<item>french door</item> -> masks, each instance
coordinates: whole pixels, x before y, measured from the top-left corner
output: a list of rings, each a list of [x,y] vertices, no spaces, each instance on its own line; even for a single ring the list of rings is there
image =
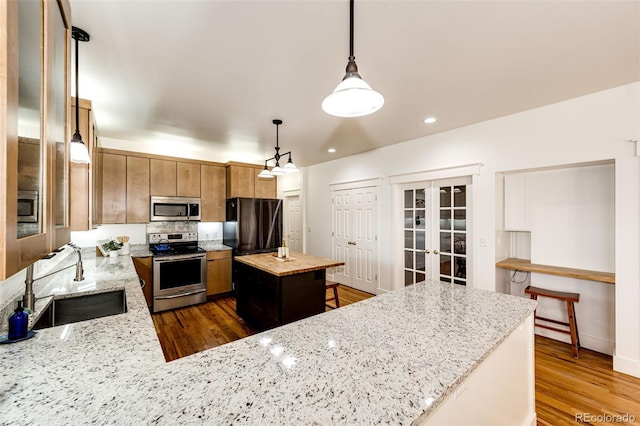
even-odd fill
[[[403,237],[403,280],[405,286],[426,280],[437,280],[464,285],[468,283],[467,265],[469,258],[467,251],[467,243],[470,239],[470,195],[468,188],[471,178],[457,178],[413,183],[401,185],[403,203],[402,207],[403,215],[402,233]]]
[[[377,189],[372,187],[335,190],[332,194],[334,259],[345,262],[345,265],[334,269],[334,280],[342,284],[367,292],[375,294],[377,283]]]

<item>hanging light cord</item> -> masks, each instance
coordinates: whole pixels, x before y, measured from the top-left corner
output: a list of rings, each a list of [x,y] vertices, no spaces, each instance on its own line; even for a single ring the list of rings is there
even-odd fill
[[[347,67],[346,68],[346,73],[343,79],[344,80],[348,78],[353,77],[361,78],[357,66],[355,62],[354,49],[354,0],[350,0],[350,45],[349,49],[350,49]]]
[[[75,57],[75,79],[76,95],[75,122],[76,126],[75,127],[75,131],[73,139],[76,139],[82,140],[79,130],[79,100],[78,96],[79,90],[79,75],[78,77],[79,63],[78,55],[79,49],[79,36],[74,37],[75,41],[76,54]]]
[[[79,131],[79,62],[79,41],[88,42],[90,39],[90,35],[86,32],[78,27],[72,26],[72,37],[75,41],[75,48],[76,52],[75,57],[75,70],[76,100],[76,104],[75,117],[76,121],[75,132],[72,138],[74,140],[82,142],[82,136]]]

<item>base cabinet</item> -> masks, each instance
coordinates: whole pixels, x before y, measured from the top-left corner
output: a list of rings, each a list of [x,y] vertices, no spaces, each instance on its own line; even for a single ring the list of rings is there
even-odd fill
[[[325,311],[325,287],[326,269],[279,277],[238,262],[234,262],[233,278],[236,292],[236,310],[239,316],[255,328],[262,330],[276,327],[321,313]]]
[[[225,294],[232,292],[232,275],[231,271],[232,265],[231,250],[225,251],[211,251],[206,253],[207,264],[206,268],[207,288],[207,296],[213,296]]]
[[[153,286],[152,261],[152,257],[133,257],[132,260],[137,273],[139,278],[144,282],[140,284],[143,285],[143,291],[147,305],[150,308],[152,305],[152,290]]]

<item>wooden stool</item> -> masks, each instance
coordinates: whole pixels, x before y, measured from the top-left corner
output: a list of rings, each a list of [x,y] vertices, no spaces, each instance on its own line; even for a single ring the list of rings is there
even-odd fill
[[[335,307],[328,304],[326,304],[326,306],[332,309],[339,308],[340,306],[338,294],[338,289],[339,283],[335,282],[328,282],[326,285],[326,290],[332,289],[333,291],[333,297],[331,298],[327,298],[326,301],[327,302],[335,300]]]
[[[544,289],[536,287],[528,286],[524,291],[533,299],[537,300],[538,296],[547,297],[565,301],[567,306],[568,322],[564,322],[547,318],[541,317],[534,312],[534,325],[540,327],[567,334],[570,334],[573,356],[575,358],[579,358],[579,352],[580,344],[578,331],[577,320],[575,315],[574,302],[579,302],[580,294],[574,293],[562,292]],[[561,329],[544,324],[539,324],[539,320],[569,327],[569,330]]]

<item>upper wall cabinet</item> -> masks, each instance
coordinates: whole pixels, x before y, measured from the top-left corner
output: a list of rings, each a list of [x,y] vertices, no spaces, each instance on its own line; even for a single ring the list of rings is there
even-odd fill
[[[0,220],[0,279],[4,279],[34,262],[55,248],[69,241],[68,199],[69,83],[70,10],[68,0],[56,1],[8,1],[0,3],[0,107],[0,126],[4,129],[0,134],[0,181],[3,186],[0,196],[3,220]]]
[[[150,177],[151,175],[150,187],[151,195],[164,196],[200,197],[200,164],[160,159],[153,158],[150,164]]]
[[[531,197],[528,179],[528,176],[524,174],[504,175],[504,228],[508,231],[531,231],[530,221]]]
[[[227,198],[243,197],[244,198],[277,198],[277,178],[259,178],[258,175],[263,168],[263,166],[248,164],[231,162],[226,164],[226,192]]]

